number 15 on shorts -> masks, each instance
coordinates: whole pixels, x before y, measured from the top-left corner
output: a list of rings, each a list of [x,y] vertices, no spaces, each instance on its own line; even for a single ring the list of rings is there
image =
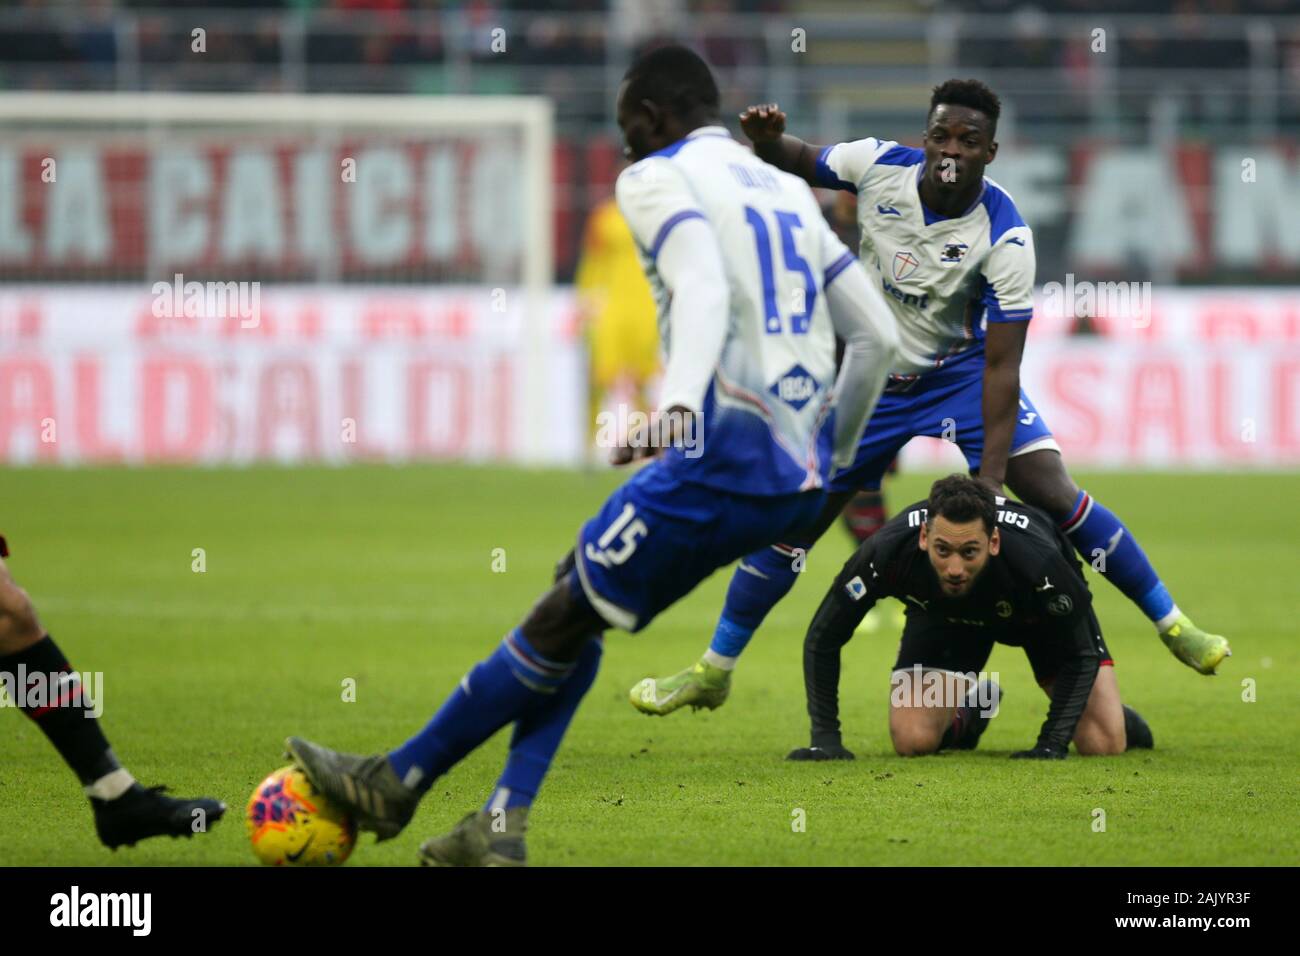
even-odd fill
[[[585,550],[585,555],[587,559],[607,568],[623,564],[632,556],[638,544],[638,539],[646,536],[649,530],[644,522],[635,516],[635,506],[628,502],[619,516],[602,534],[595,545],[588,543]],[[617,537],[618,547],[610,547]]]

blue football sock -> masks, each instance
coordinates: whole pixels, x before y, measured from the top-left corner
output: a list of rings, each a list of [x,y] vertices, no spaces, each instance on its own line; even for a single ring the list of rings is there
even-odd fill
[[[1165,624],[1176,609],[1172,598],[1135,538],[1114,514],[1083,491],[1080,491],[1070,516],[1060,525],[1084,561],[1099,571],[1141,609],[1146,616],[1158,625]]]
[[[576,664],[549,661],[536,652],[518,627],[506,636],[491,656],[474,667],[422,730],[387,756],[400,779],[419,792],[424,793],[436,779],[506,724],[519,717],[532,705],[551,698],[571,674]]]
[[[710,645],[710,650],[723,657],[739,657],[768,612],[793,588],[810,545],[774,545],[744,557],[733,574],[728,590],[723,610]]]
[[[509,809],[532,804],[563,737],[581,701],[594,681],[602,654],[602,639],[594,638],[583,649],[570,676],[551,698],[538,702],[516,721],[509,756],[496,788],[484,809],[490,811],[498,808]]]

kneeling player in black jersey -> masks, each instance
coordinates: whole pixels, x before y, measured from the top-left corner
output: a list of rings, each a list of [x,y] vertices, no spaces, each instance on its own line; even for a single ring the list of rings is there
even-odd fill
[[[1024,648],[1037,679],[1052,702],[1034,748],[1011,755],[1018,758],[1064,759],[1071,739],[1081,755],[1113,754],[1153,744],[1151,732],[1139,714],[1121,703],[1111,657],[1103,641],[1086,581],[1070,544],[1042,511],[999,497],[974,478],[953,474],[934,483],[928,499],[903,510],[870,538],[845,565],[813,618],[804,645],[805,684],[812,727],[811,746],[791,752],[790,759],[851,759],[854,755],[843,747],[838,716],[840,651],[875,600],[890,595],[906,603],[907,616],[891,692],[890,731],[895,750],[902,755],[926,755],[944,748],[972,749],[995,712],[1000,692],[995,682],[977,679],[996,642]]]
[[[119,763],[100,726],[98,706],[42,625],[26,592],[13,580],[4,561],[0,560],[0,681],[12,705],[19,707],[46,735],[67,764],[76,773],[91,803],[99,840],[112,849],[151,837],[164,835],[188,837],[220,819],[226,808],[224,803],[213,798],[177,799],[165,795],[162,787],[144,788]],[[9,555],[4,538],[0,536],[0,558]]]

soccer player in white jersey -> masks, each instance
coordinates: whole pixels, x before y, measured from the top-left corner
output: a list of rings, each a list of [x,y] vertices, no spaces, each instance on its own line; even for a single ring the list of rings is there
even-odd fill
[[[1033,237],[1009,194],[983,173],[997,155],[998,97],[977,80],[950,80],[933,89],[922,150],[871,138],[822,147],[784,134],[785,116],[776,105],[750,106],[740,119],[759,157],[816,185],[856,193],[861,239],[859,257],[899,321],[901,353],[851,466],[833,477],[825,511],[809,531],[745,558],[735,573],[709,650],[696,666],[665,679],[646,678],[630,691],[633,705],[647,713],[665,714],[686,705],[714,708],[726,700],[735,661],[771,607],[793,587],[802,557],[858,489],[879,489],[882,473],[905,442],[920,435],[953,439],[963,452],[973,474],[999,492],[1005,483],[1018,498],[1049,513],[1076,548],[1151,619],[1163,641],[1178,658],[1201,673],[1212,674],[1230,650],[1224,637],[1203,632],[1179,609],[1130,531],[1114,514],[1077,487],[1065,469],[1057,443],[1019,382],[1019,368],[1032,306],[1035,266]]]
[[[451,832],[421,845],[421,862],[432,865],[522,865],[527,812],[577,707],[595,677],[606,627],[636,632],[720,567],[803,528],[820,513],[833,463],[848,465],[896,356],[897,336],[887,307],[862,268],[827,225],[807,184],[762,162],[718,124],[718,90],[706,63],[684,47],[666,47],[648,53],[631,67],[619,91],[618,118],[633,163],[618,178],[617,201],[636,239],[657,304],[667,359],[657,427],[617,452],[616,464],[647,456],[655,459],[614,492],[596,516],[584,525],[553,586],[490,656],[470,671],[427,725],[402,745],[371,757],[348,756],[295,737],[286,746],[317,787],[383,840],[400,832],[433,782],[504,725],[514,723],[510,754],[497,786],[482,809],[469,813]],[[836,335],[848,343],[838,379],[835,364]]]

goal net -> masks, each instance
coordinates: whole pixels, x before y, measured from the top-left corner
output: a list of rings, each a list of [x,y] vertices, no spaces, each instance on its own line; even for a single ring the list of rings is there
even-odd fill
[[[12,462],[325,460],[442,458],[539,462],[574,458],[581,443],[582,368],[566,303],[552,288],[552,104],[542,97],[27,94],[0,95],[0,460]]]

